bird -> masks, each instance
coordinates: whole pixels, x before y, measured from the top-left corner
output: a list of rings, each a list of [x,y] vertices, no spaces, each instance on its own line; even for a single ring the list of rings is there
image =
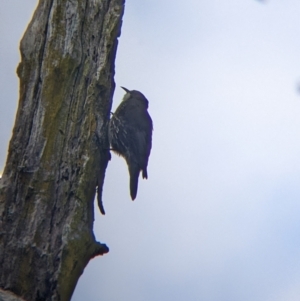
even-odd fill
[[[119,105],[109,121],[108,134],[111,150],[124,158],[127,164],[130,178],[130,193],[132,201],[136,198],[138,187],[138,179],[141,171],[142,173],[142,178],[147,180],[148,176],[147,170],[148,162],[152,146],[152,139],[153,123],[148,111],[148,100],[142,93],[136,90],[128,90],[127,88],[121,87],[126,92],[120,105]]]

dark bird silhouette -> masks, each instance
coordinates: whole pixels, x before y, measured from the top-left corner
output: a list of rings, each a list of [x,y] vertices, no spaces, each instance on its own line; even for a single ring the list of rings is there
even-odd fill
[[[147,110],[148,108],[148,101],[144,95],[140,92],[135,90],[130,91],[122,86],[126,93],[120,105],[112,115],[109,125],[109,132],[108,130],[110,144],[113,151],[124,158],[127,162],[130,178],[130,194],[133,201],[136,198],[138,186],[138,180],[140,172],[142,171],[142,177],[146,179],[148,178],[147,171],[148,160],[152,145],[152,135],[153,125],[152,120]]]

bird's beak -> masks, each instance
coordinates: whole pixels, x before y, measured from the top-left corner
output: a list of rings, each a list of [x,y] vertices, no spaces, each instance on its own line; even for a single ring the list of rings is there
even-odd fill
[[[126,88],[121,86],[122,90],[123,88],[127,93],[131,93],[129,92],[131,91]]]

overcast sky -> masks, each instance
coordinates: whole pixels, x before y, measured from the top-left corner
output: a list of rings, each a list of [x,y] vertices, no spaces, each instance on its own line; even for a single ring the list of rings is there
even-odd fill
[[[109,164],[104,189],[104,204],[107,216],[101,216],[96,208],[95,234],[98,240],[109,245],[110,251],[107,255],[92,259],[78,283],[72,301],[142,301],[299,301],[300,287],[300,95],[296,90],[300,82],[300,0],[294,0],[208,0],[127,0],[116,64],[116,87],[113,109],[119,104],[124,92],[119,86],[142,91],[150,102],[149,110],[154,123],[153,147],[149,162],[148,181],[140,179],[138,195],[134,202],[130,201],[127,166],[122,158],[114,156]],[[18,82],[15,72],[19,59],[18,44],[36,4],[36,0],[2,0],[0,15],[0,125],[1,129],[0,170],[3,170],[18,98]]]

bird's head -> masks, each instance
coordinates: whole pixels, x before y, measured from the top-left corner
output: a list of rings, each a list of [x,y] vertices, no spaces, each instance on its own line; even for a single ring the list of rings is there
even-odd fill
[[[148,101],[146,97],[140,92],[136,90],[128,90],[128,89],[124,87],[120,87],[126,91],[126,93],[123,99],[123,101],[130,99],[132,99],[140,101],[144,104],[145,104],[146,108],[148,108]]]

